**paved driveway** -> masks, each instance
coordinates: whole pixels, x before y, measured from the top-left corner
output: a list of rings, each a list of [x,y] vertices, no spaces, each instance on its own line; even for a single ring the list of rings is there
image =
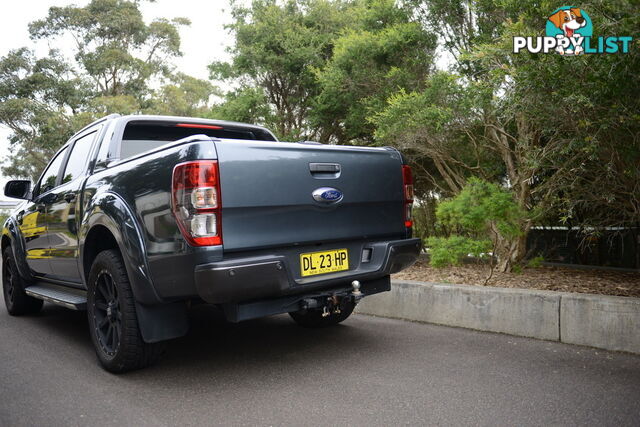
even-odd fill
[[[153,368],[117,377],[99,369],[88,336],[85,315],[49,305],[37,316],[18,318],[8,316],[0,300],[0,426],[29,425],[331,425],[538,425],[543,424],[640,425],[640,357],[529,339],[356,315],[332,330],[305,330],[296,326],[286,315],[238,324],[226,324],[215,311],[207,307],[194,308],[190,335],[172,342],[163,360]]]

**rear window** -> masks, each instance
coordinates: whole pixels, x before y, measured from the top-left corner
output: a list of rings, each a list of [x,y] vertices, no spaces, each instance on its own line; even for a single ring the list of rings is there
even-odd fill
[[[147,151],[171,141],[175,141],[192,135],[203,134],[208,136],[220,138],[250,140],[275,141],[274,137],[263,129],[238,126],[215,126],[207,124],[180,123],[170,122],[147,122],[129,122],[125,128],[121,146],[120,158],[123,159]]]

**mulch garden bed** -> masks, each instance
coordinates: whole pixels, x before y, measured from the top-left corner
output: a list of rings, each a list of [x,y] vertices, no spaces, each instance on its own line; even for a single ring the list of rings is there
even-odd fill
[[[551,267],[539,267],[537,268],[525,268],[519,273],[504,273],[494,272],[492,277],[487,286],[510,288],[531,289],[621,296],[640,297],[640,273],[634,272],[624,272],[601,270],[585,270]],[[488,266],[479,264],[466,264],[459,267],[431,268],[427,260],[419,260],[414,266],[397,274],[393,275],[392,279],[423,281],[452,284],[465,284],[482,286],[488,274]]]

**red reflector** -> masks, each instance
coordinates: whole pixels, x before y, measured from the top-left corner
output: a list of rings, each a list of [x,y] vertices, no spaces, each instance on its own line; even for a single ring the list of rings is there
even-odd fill
[[[183,123],[180,123],[176,124],[176,127],[189,128],[212,129],[218,130],[223,129],[223,127],[214,125],[197,124]]]
[[[412,227],[413,223],[412,221],[405,221],[405,227],[410,228]]]

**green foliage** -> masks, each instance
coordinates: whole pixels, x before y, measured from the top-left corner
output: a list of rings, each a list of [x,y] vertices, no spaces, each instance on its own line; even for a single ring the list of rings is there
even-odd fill
[[[37,177],[53,154],[75,131],[101,116],[111,113],[131,114],[141,112],[190,115],[203,113],[209,109],[209,99],[214,91],[211,83],[180,74],[172,75],[171,59],[181,54],[178,27],[190,24],[185,18],[159,19],[147,24],[143,21],[138,2],[122,0],[92,0],[85,6],[52,7],[45,18],[31,23],[29,29],[32,39],[54,43],[58,37],[70,35],[75,42],[74,59],[71,63],[55,50],[51,50],[46,57],[38,58],[28,48],[14,50],[0,60],[0,123],[11,130],[9,155],[3,158],[3,173],[10,176]],[[166,83],[157,91],[152,89],[152,83]]]
[[[415,201],[412,209],[413,225],[413,232],[415,237],[418,237],[425,242],[428,237],[433,237],[439,235],[435,212],[437,204],[437,200],[433,198],[425,198]]]
[[[384,108],[369,117],[369,121],[376,126],[375,136],[378,144],[399,147],[417,168],[416,185],[417,194],[433,192],[446,197],[453,196],[462,188],[469,177],[476,176],[495,182],[503,178],[504,170],[501,166],[501,160],[495,151],[480,148],[477,134],[483,134],[482,113],[481,107],[491,99],[491,94],[483,85],[465,82],[461,76],[447,72],[439,71],[426,78],[423,90],[408,92],[401,90],[389,97]]]
[[[440,268],[450,266],[457,266],[461,265],[465,257],[470,256],[479,258],[491,250],[491,241],[486,239],[479,240],[457,235],[447,237],[431,237],[427,239],[427,245],[429,249],[430,259],[430,263],[433,267]]]
[[[416,22],[412,20],[412,14],[410,10],[400,8],[394,0],[378,0],[369,2],[359,12],[360,22],[336,40],[332,58],[323,69],[317,69],[316,74],[320,87],[320,94],[315,98],[311,118],[312,122],[318,126],[332,126],[323,133],[327,139],[372,143],[376,125],[375,121],[368,121],[367,117],[383,109],[388,98],[398,91],[414,90],[422,87],[425,78],[431,73],[436,40],[435,35],[425,30]]]
[[[495,184],[475,178],[470,178],[467,184],[458,195],[450,199],[441,201],[436,208],[436,216],[439,224],[453,233],[450,237],[428,239],[429,244],[434,244],[437,255],[431,261],[434,266],[443,265],[457,265],[452,260],[470,254],[475,254],[491,252],[496,255],[503,271],[507,271],[517,264],[511,262],[512,253],[504,250],[503,241],[511,242],[522,236],[522,224],[526,219],[526,214],[517,204],[509,192]],[[511,243],[505,245],[511,250]],[[489,263],[493,272],[493,262]]]
[[[458,195],[451,199],[439,203],[436,211],[436,215],[440,223],[452,229],[477,235],[482,234],[489,236],[493,232],[499,233],[502,237],[511,238],[522,235],[521,224],[526,217],[526,213],[518,206],[509,192],[495,184],[484,181],[477,178],[471,178],[468,183]]]
[[[271,129],[277,128],[277,118],[271,109],[264,91],[262,88],[250,87],[243,87],[243,88],[227,93],[222,104],[214,106],[208,114],[209,117],[217,119],[251,123],[259,123],[264,125]]]
[[[248,115],[273,123],[274,130],[283,139],[315,139],[325,142],[373,142],[374,125],[365,120],[371,113],[382,108],[387,97],[400,88],[412,90],[418,87],[432,68],[432,58],[436,43],[435,37],[412,19],[412,11],[402,7],[392,0],[348,1],[309,0],[277,2],[273,0],[258,0],[249,7],[237,6],[233,9],[234,22],[228,26],[235,36],[236,45],[231,50],[231,62],[215,62],[210,65],[211,78],[240,83],[241,89],[230,93],[225,103],[232,103],[229,109],[223,106],[216,113],[244,116],[247,111],[261,111]]]
[[[233,59],[229,62],[215,62],[210,65],[212,79],[243,83],[243,88],[239,93],[231,94],[229,99],[235,104],[232,109],[238,111],[237,107],[256,101],[248,88],[265,93],[266,101],[259,109],[265,106],[274,111],[276,133],[282,138],[295,140],[303,138],[310,138],[313,133],[307,122],[312,97],[317,94],[318,88],[313,69],[322,68],[332,53],[334,39],[353,17],[348,2],[316,0],[277,2],[273,0],[256,0],[248,7],[237,5],[232,8],[233,22],[226,27],[235,35],[235,45],[230,51]]]
[[[190,24],[186,18],[158,19],[147,25],[144,21],[137,2],[124,0],[92,0],[86,7],[75,6],[51,7],[47,16],[43,19],[34,21],[29,26],[31,37],[35,40],[43,39],[52,40],[61,35],[71,35],[76,43],[76,52],[75,57],[79,65],[91,79],[102,95],[132,95],[142,99],[149,91],[147,79],[159,76],[168,76],[170,72],[168,58],[181,55],[178,27]]]
[[[66,139],[77,125],[85,122],[87,118],[83,115],[75,116],[68,115],[80,110],[85,97],[91,92],[87,81],[75,75],[72,69],[58,52],[52,49],[47,57],[37,58],[29,49],[23,48],[11,51],[0,60],[0,123],[11,129],[10,143],[13,148],[12,162],[3,169],[4,174],[16,176],[34,176],[46,165],[51,155]]]
[[[542,256],[536,256],[528,261],[527,263],[527,267],[532,268],[539,268],[541,267],[543,262],[544,262],[544,257]]]
[[[210,110],[210,99],[214,94],[218,94],[216,89],[210,82],[192,77],[183,73],[178,73],[170,78],[170,83],[162,86],[154,98],[149,101],[149,106],[146,111],[153,114],[157,114],[181,116],[198,116],[202,117],[208,114]]]
[[[593,19],[595,36],[624,35],[635,36],[629,54],[590,55],[568,58],[555,54],[512,53],[513,36],[540,36],[548,14],[558,6],[550,2],[428,0],[407,2],[424,26],[439,35],[445,50],[454,60],[451,69],[456,72],[427,77],[423,88],[411,91],[400,90],[388,97],[385,107],[368,117],[377,127],[375,133],[378,143],[400,147],[420,170],[418,191],[434,191],[447,197],[457,194],[472,175],[505,186],[521,209],[527,212],[527,220],[520,223],[521,234],[525,234],[533,222],[570,222],[599,227],[615,225],[636,227],[640,203],[640,126],[640,87],[637,76],[640,65],[640,52],[637,36],[640,20],[635,2],[607,2],[600,0],[583,5]],[[519,260],[525,251],[515,249]]]

